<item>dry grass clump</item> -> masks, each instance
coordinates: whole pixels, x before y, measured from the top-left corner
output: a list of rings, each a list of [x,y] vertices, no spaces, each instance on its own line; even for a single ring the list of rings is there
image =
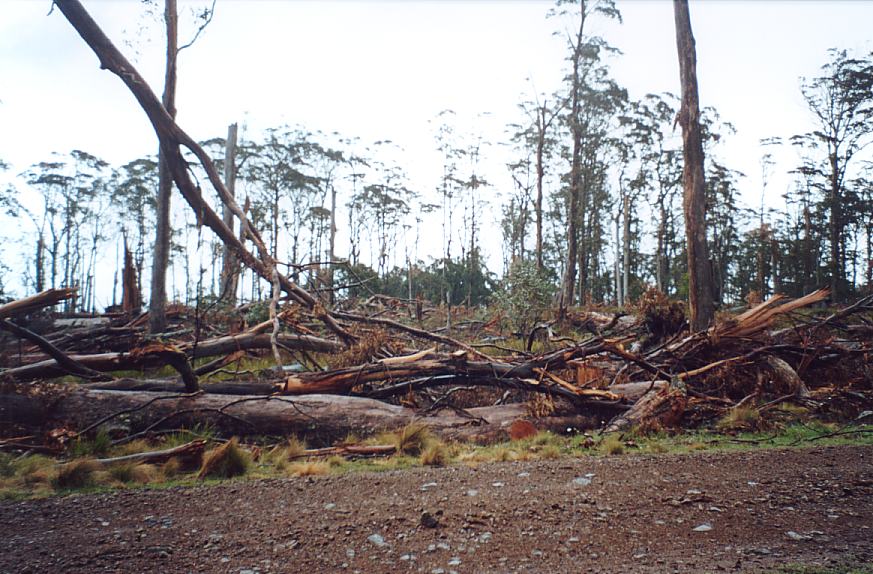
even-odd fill
[[[429,443],[434,440],[432,435],[428,427],[420,423],[410,423],[389,436],[388,444],[392,444],[395,446],[397,453],[414,456],[420,455]]]
[[[235,437],[226,443],[206,453],[198,478],[212,477],[217,478],[229,478],[243,475],[249,470],[251,463],[250,455],[238,445],[238,441]]]
[[[560,458],[562,456],[562,452],[560,447],[554,444],[544,445],[537,453],[538,458],[548,460],[552,460]]]
[[[100,465],[93,459],[86,458],[72,461],[61,466],[57,469],[57,473],[51,481],[52,486],[58,489],[74,489],[83,488],[96,485],[95,473],[100,470]]]
[[[433,441],[425,447],[425,449],[421,452],[420,463],[426,466],[444,466],[450,461],[450,454],[448,446],[446,444],[439,441]]]
[[[329,473],[331,469],[331,464],[326,461],[305,461],[292,464],[287,468],[287,474],[297,477],[310,476],[325,475]]]
[[[329,366],[333,369],[355,366],[368,363],[385,356],[399,352],[402,346],[392,340],[389,333],[383,329],[359,329],[352,329],[352,333],[359,337],[358,342],[341,353],[333,355],[329,358]]]
[[[107,455],[112,445],[112,440],[108,432],[101,428],[91,439],[79,438],[71,444],[70,453],[74,458],[83,457],[95,457],[99,458]]]
[[[304,455],[307,447],[304,442],[295,437],[291,437],[281,444],[271,449],[265,456],[265,462],[272,465],[281,472],[285,472],[288,468],[292,460],[300,458]]]

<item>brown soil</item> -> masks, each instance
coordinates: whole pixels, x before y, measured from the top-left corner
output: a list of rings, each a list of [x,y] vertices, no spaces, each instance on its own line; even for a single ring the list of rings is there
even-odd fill
[[[843,562],[873,565],[873,446],[773,450],[739,453],[588,458],[493,464],[327,477],[241,482],[210,487],[125,491],[0,504],[0,573],[172,572],[294,573],[359,572],[599,572],[754,572],[793,563],[828,565]]]

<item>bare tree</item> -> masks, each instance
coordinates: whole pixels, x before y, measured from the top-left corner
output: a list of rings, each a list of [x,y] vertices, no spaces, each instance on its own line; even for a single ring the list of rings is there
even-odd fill
[[[699,101],[696,70],[696,56],[695,41],[693,37],[687,0],[674,0],[674,9],[678,55],[679,59],[682,102],[678,120],[682,128],[684,164],[683,177],[684,196],[683,203],[686,225],[689,291],[689,300],[691,315],[691,329],[696,330],[707,329],[714,316],[714,305],[712,289],[712,273],[707,253],[706,232],[706,215],[704,173],[704,158],[701,135]]]
[[[171,235],[170,222],[170,202],[173,180],[167,165],[165,151],[162,146],[159,150],[159,190],[158,194],[156,236],[153,261],[149,307],[149,327],[152,334],[164,331],[166,327],[166,276],[169,260]],[[205,9],[198,15],[199,26],[191,41],[181,46],[178,45],[178,13],[176,0],[165,0],[164,21],[167,41],[164,89],[162,99],[162,104],[172,120],[176,117],[175,99],[177,78],[177,62],[179,53],[193,44],[211,20],[214,13],[214,1],[211,8]]]

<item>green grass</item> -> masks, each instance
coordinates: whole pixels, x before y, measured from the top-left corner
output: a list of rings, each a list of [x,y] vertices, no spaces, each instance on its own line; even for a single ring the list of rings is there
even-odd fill
[[[252,461],[245,447],[233,448],[228,466],[215,471],[215,475],[198,480],[196,471],[184,472],[172,461],[161,466],[140,465],[97,468],[88,460],[94,458],[92,453],[105,450],[108,457],[170,447],[192,440],[189,433],[167,436],[156,442],[137,441],[120,446],[104,448],[102,437],[79,443],[71,450],[81,454],[64,464],[43,455],[16,456],[0,452],[0,499],[35,498],[71,492],[98,492],[113,488],[159,488],[200,484],[216,484],[233,480],[391,471],[424,466],[470,465],[531,460],[549,460],[573,457],[684,454],[705,451],[726,452],[778,448],[853,444],[858,445],[873,445],[873,425],[846,428],[831,424],[794,422],[774,431],[720,433],[712,431],[688,431],[672,434],[665,432],[600,436],[595,433],[568,437],[542,432],[525,439],[483,446],[445,443],[414,425],[392,433],[385,433],[367,442],[397,445],[401,450],[394,456],[351,459],[336,456],[328,458],[299,458],[306,445],[296,440],[289,440],[263,452],[257,461]],[[846,430],[862,431],[857,434],[846,434],[813,440],[822,435]],[[826,574],[831,570],[785,570],[799,574]],[[850,572],[873,574],[869,569]],[[200,429],[199,434],[209,434],[209,429]],[[230,480],[221,476],[238,476]]]

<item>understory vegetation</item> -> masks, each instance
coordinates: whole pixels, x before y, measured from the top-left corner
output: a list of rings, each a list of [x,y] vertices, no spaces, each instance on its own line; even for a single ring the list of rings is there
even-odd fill
[[[718,428],[693,431],[613,434],[600,436],[594,433],[563,435],[542,431],[530,437],[487,445],[445,442],[432,435],[426,427],[414,423],[393,433],[383,433],[363,441],[349,436],[345,444],[393,446],[392,454],[385,456],[314,456],[307,453],[306,444],[294,438],[275,443],[265,439],[241,445],[235,438],[224,441],[203,428],[198,436],[207,439],[213,445],[198,468],[183,470],[175,457],[161,464],[135,463],[101,464],[97,456],[121,456],[184,444],[191,439],[191,432],[168,435],[152,441],[138,440],[110,447],[106,435],[99,433],[92,438],[75,442],[65,460],[34,453],[18,454],[0,453],[0,499],[40,497],[81,491],[90,492],[117,488],[160,487],[208,483],[241,477],[249,479],[336,475],[352,472],[376,472],[405,469],[421,466],[474,465],[493,463],[601,456],[684,454],[711,451],[723,452],[767,448],[806,447],[817,445],[873,444],[873,425],[826,423],[808,419],[792,405],[779,405],[779,422],[770,422],[769,428],[753,429],[729,414],[718,424]]]

